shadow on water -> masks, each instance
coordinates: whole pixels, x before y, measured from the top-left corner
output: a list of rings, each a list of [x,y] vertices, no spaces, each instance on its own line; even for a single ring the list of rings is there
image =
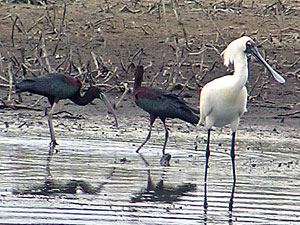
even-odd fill
[[[166,185],[164,180],[160,178],[160,181],[155,184],[152,180],[151,175],[151,171],[149,168],[147,171],[147,184],[145,188],[142,188],[140,192],[136,193],[134,193],[132,198],[131,199],[131,203],[140,202],[158,202],[171,203],[182,200],[180,198],[190,192],[196,191],[197,187],[197,185],[196,184],[188,183],[183,184],[174,186],[168,185]],[[146,159],[145,159],[141,153],[139,153],[139,155],[142,160],[145,163],[146,167],[150,165]]]
[[[109,182],[103,182],[96,186],[92,186],[89,182],[82,180],[77,180],[73,179],[63,182],[57,179],[54,179],[51,173],[51,163],[53,154],[49,154],[47,158],[45,170],[46,172],[45,179],[44,183],[40,184],[34,184],[30,187],[23,189],[14,189],[12,193],[16,195],[38,195],[49,196],[63,194],[76,194],[80,193],[87,194],[96,194],[100,192],[104,185]],[[107,178],[109,179],[113,174],[115,167],[113,169]]]

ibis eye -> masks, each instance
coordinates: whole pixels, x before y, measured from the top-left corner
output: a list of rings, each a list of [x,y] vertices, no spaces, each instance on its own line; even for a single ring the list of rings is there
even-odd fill
[[[252,45],[251,41],[247,41],[246,43],[247,47],[253,46]]]

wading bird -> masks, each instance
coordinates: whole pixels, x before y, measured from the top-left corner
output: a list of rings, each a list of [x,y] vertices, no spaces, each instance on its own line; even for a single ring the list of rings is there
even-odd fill
[[[146,86],[141,86],[143,79],[143,73],[144,71],[143,66],[138,65],[136,69],[135,74],[135,79],[133,93],[134,100],[137,105],[145,111],[150,114],[150,126],[148,135],[146,139],[140,146],[136,151],[138,153],[143,146],[149,140],[151,136],[152,126],[158,116],[163,123],[165,130],[165,139],[162,151],[164,157],[165,153],[165,150],[168,139],[169,134],[166,125],[166,118],[177,118],[195,125],[198,123],[199,119],[197,110],[192,108],[185,103],[181,97],[168,91],[160,89],[150,87]]]
[[[40,95],[47,97],[50,104],[51,108],[48,114],[48,123],[50,131],[51,142],[50,143],[50,150],[54,148],[57,143],[55,138],[54,129],[52,123],[52,115],[55,107],[59,100],[64,99],[69,99],[78,105],[84,106],[92,102],[96,97],[102,100],[115,119],[116,126],[118,126],[117,119],[114,111],[110,103],[100,88],[92,85],[82,97],[80,91],[82,87],[82,83],[78,80],[70,76],[54,73],[49,73],[39,77],[31,78],[27,78],[16,84],[16,93],[27,92]]]
[[[207,139],[206,154],[205,176],[204,178],[205,184],[207,180],[207,172],[210,153],[209,145],[210,143],[210,133],[212,126],[221,127],[230,124],[232,133],[231,154],[233,181],[236,182],[235,163],[235,137],[240,118],[247,109],[247,90],[245,86],[248,78],[248,71],[247,54],[251,54],[261,62],[273,76],[275,80],[282,84],[285,84],[285,79],[274,70],[271,67],[263,58],[260,54],[254,41],[249,37],[244,36],[231,42],[222,53],[225,67],[226,66],[234,65],[234,71],[233,75],[229,75],[218,78],[206,84],[203,88],[200,94],[200,119],[199,123],[203,123],[208,131]]]

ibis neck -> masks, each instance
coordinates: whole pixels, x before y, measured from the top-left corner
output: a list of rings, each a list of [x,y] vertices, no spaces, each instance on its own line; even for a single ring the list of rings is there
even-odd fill
[[[234,80],[234,88],[237,90],[235,91],[239,91],[245,86],[248,79],[248,67],[247,58],[245,57],[244,59],[239,61],[239,62],[234,64],[234,72],[233,76]]]
[[[96,98],[97,98],[98,95],[95,94],[94,90],[90,88],[82,97],[78,91],[78,94],[70,98],[70,100],[77,104],[78,105],[84,106],[90,103]]]
[[[141,87],[142,82],[143,78],[143,76],[136,76],[135,79],[133,92],[135,92],[136,89],[140,87]]]

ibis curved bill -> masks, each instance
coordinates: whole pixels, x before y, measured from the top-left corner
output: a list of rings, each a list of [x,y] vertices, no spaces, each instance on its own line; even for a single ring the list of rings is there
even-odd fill
[[[103,92],[100,92],[99,95],[100,100],[102,100],[105,105],[110,113],[112,114],[115,120],[115,125],[118,129],[118,122],[115,111],[114,111],[113,107],[110,102],[106,96]]]
[[[251,54],[259,60],[267,69],[272,75],[276,81],[282,84],[285,84],[285,79],[272,68],[260,54],[254,41],[250,37],[244,36],[231,42],[221,54],[223,58],[225,66],[234,65],[234,71],[233,75],[224,76],[213,80],[204,86],[200,94],[199,109],[200,107],[200,119],[199,123],[203,123],[207,129],[208,133],[207,139],[205,173],[204,181],[207,182],[207,172],[210,153],[209,142],[210,144],[210,132],[212,127],[222,127],[227,125],[231,126],[232,137],[231,150],[232,171],[234,183],[236,182],[235,163],[235,139],[236,131],[238,128],[240,118],[247,110],[247,92],[246,83],[248,79],[248,67],[247,54]]]

